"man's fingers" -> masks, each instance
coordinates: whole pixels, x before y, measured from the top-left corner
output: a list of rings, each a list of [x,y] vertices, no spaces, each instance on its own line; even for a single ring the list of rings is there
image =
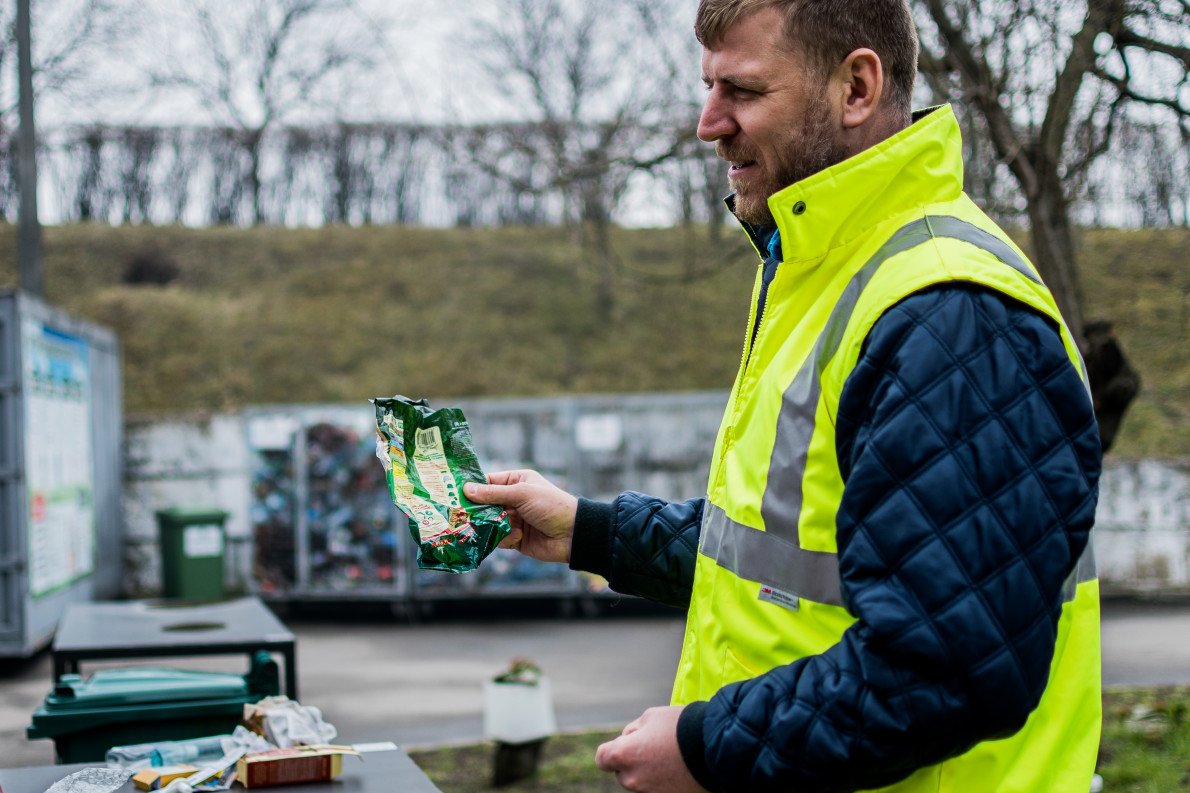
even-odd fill
[[[468,499],[477,503],[506,505],[511,505],[517,502],[521,493],[520,489],[514,485],[492,484],[485,485],[467,482],[464,486],[464,493]]]
[[[518,469],[516,470],[502,471],[490,473],[487,476],[488,483],[494,485],[512,485],[520,482],[529,480],[536,472],[528,469]]]
[[[641,725],[641,719],[639,718],[624,727],[621,734],[624,735],[628,735],[640,729]]]
[[[614,773],[622,768],[618,754],[616,745],[620,739],[613,739],[613,740],[602,744],[597,748],[595,758],[597,767],[600,771]]]
[[[515,528],[499,544],[499,548],[512,549],[518,549],[523,539],[523,530]]]

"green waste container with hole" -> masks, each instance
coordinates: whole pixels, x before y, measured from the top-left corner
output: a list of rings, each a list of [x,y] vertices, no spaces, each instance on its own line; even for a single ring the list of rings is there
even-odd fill
[[[225,598],[224,575],[224,560],[226,543],[225,522],[229,514],[219,509],[172,508],[156,512],[161,553],[162,595],[166,598],[176,598],[191,601],[214,601]]]
[[[231,733],[241,720],[244,706],[280,692],[278,663],[265,651],[258,651],[251,659],[248,672],[244,675],[145,667],[101,669],[85,680],[78,674],[64,674],[33,715],[25,736],[30,739],[53,739],[58,763],[101,762],[111,746],[182,740]]]

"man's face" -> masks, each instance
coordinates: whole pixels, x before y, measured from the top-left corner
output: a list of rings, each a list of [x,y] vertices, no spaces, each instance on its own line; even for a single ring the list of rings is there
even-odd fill
[[[735,195],[735,213],[741,220],[758,226],[774,222],[766,200],[777,191],[845,159],[847,154],[841,142],[841,127],[829,99],[826,76],[814,74],[801,55],[792,51],[783,34],[784,16],[778,9],[769,6],[740,19],[714,49],[705,49],[702,60],[703,80],[709,91],[698,126],[698,137],[704,141],[716,143],[717,156],[729,162],[729,183]]]

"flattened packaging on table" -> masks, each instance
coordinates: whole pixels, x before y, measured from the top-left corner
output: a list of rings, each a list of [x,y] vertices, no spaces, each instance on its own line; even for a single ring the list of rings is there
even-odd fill
[[[475,570],[511,530],[502,506],[472,504],[462,493],[465,482],[486,483],[486,478],[478,463],[469,427],[461,410],[454,408],[431,410],[426,401],[395,396],[370,400],[375,407],[378,434],[377,455],[384,466],[392,500],[410,520],[410,531],[419,548],[417,561],[420,568],[460,573]]]
[[[249,753],[238,760],[236,778],[245,788],[254,788],[316,782],[330,782],[342,773],[342,759],[344,755],[360,756],[358,752],[347,746],[323,745],[313,745],[277,749],[263,752]]]
[[[132,781],[138,789],[147,791],[158,790],[169,784],[173,780],[190,776],[200,769],[196,766],[184,764],[146,768],[132,776]]]

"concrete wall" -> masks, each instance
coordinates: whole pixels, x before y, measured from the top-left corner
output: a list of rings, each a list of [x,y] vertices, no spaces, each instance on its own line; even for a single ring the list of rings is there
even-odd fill
[[[610,498],[623,489],[635,489],[678,500],[703,494],[710,455],[726,395],[715,393],[573,397],[526,400],[476,400],[459,402],[471,423],[480,459],[486,470],[533,466],[567,489],[596,498]],[[159,577],[155,511],[170,506],[215,506],[229,512],[227,578],[231,589],[250,589],[251,493],[252,449],[284,443],[296,428],[327,420],[366,431],[371,421],[370,405],[282,406],[236,414],[129,422],[128,426],[125,501],[127,594],[150,595],[159,590]],[[1109,462],[1103,475],[1095,543],[1100,575],[1105,592],[1190,593],[1190,462]]]
[[[250,488],[250,465],[243,418],[239,415],[219,415],[204,417],[173,418],[154,421],[130,421],[126,427],[126,447],[124,503],[125,527],[125,594],[142,597],[160,592],[160,565],[156,511],[172,507],[216,508],[228,512],[225,579],[231,591],[244,591],[249,571],[247,543],[250,537],[248,519]]]
[[[1106,468],[1101,483],[1095,540],[1098,568],[1104,590],[1149,593],[1190,593],[1190,462],[1173,463],[1145,460],[1137,462],[1112,462]]]

